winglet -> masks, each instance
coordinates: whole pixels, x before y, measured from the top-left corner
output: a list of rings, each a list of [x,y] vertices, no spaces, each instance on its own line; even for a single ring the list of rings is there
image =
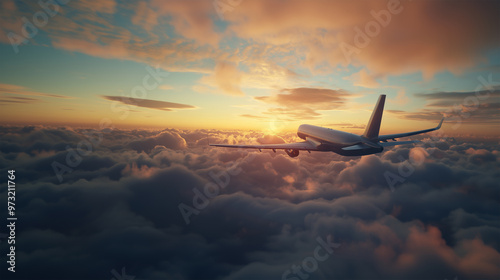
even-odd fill
[[[445,118],[446,117],[443,117],[440,122],[438,126],[437,125],[436,130],[440,129]]]

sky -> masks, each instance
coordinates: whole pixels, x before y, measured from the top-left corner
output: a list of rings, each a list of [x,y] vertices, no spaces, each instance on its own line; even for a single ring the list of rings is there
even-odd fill
[[[284,280],[327,279],[434,279],[439,280],[500,279],[500,143],[498,139],[500,119],[500,1],[293,1],[270,0],[114,1],[59,0],[25,1],[1,0],[0,11],[0,174],[10,187],[0,184],[0,279],[108,279],[112,280],[179,279],[280,279]],[[410,138],[419,144],[385,147],[382,153],[348,157],[329,152],[302,152],[294,159],[282,151],[213,148],[208,143],[237,144],[298,142],[296,128],[306,123],[362,134],[379,94],[387,94],[381,133],[398,133],[434,127],[446,116],[442,129]],[[7,201],[16,205],[10,214]],[[15,229],[9,225],[15,215]]]
[[[0,122],[5,125],[63,125],[98,128],[101,121],[110,121],[118,128],[176,128],[253,129],[275,134],[284,131],[293,131],[303,122],[361,134],[379,94],[389,96],[381,132],[399,132],[408,128],[422,129],[434,126],[442,116],[448,117],[449,127],[461,126],[447,131],[451,135],[498,135],[499,81],[500,50],[498,1],[401,1],[274,1],[216,0],[123,2],[114,0],[41,2],[2,0],[0,43]]]

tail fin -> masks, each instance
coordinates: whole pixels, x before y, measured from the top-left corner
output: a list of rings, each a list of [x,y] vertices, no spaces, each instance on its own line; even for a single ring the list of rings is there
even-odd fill
[[[362,136],[367,137],[365,138],[371,139],[379,136],[379,132],[384,106],[386,95],[380,95],[376,105],[366,128],[365,131]]]

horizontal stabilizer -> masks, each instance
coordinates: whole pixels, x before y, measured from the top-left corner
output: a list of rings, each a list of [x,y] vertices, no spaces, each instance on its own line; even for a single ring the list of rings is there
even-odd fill
[[[415,135],[429,132],[434,131],[440,129],[444,120],[444,117],[443,117],[437,127],[429,129],[404,133],[395,134],[385,135],[378,136],[377,139],[379,141],[385,141],[391,139],[406,137]]]

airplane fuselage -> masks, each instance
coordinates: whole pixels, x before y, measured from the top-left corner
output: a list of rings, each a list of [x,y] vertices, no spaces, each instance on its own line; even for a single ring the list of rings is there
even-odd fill
[[[364,144],[362,144],[370,141],[362,136],[346,132],[307,124],[304,124],[299,126],[297,133],[298,137],[305,140],[311,141],[318,144],[318,151],[331,151],[341,155],[350,156],[365,155],[377,153],[383,151],[383,147],[375,143],[371,146]],[[355,149],[351,149],[347,147],[355,145]]]

